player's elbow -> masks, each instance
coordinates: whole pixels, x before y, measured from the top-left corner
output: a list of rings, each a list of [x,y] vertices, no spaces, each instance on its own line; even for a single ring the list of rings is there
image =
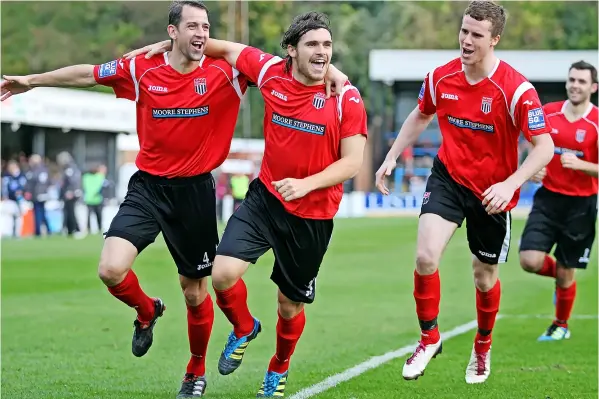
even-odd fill
[[[348,162],[348,169],[347,167],[349,178],[352,178],[356,176],[359,172],[363,164],[363,155],[361,152],[360,154],[356,154],[349,157]]]
[[[77,75],[79,79],[77,87],[91,87],[96,85],[97,83],[94,76],[94,66],[87,64],[85,65],[79,65],[77,69]]]
[[[548,133],[533,137],[533,144],[538,153],[540,158],[544,161],[544,165],[549,163],[553,157],[554,153],[554,143],[549,133]]]

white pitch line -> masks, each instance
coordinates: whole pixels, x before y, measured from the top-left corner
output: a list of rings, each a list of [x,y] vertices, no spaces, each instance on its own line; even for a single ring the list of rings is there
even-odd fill
[[[304,389],[291,396],[290,399],[306,399],[312,397],[336,386],[341,383],[357,377],[367,371],[378,367],[394,359],[410,354],[415,348],[417,344],[411,344],[396,350],[385,353],[385,354],[373,357],[368,360],[342,372],[329,377],[321,382]],[[465,333],[477,328],[477,321],[475,320],[459,326],[440,335],[443,340],[447,340]],[[502,317],[499,314],[497,318]]]
[[[547,319],[551,320],[555,318],[555,315],[530,314],[528,315],[521,314],[517,315],[511,314],[501,314],[502,318],[521,319]],[[578,315],[574,314],[575,315],[571,315],[569,320],[586,320],[599,319],[599,315],[595,315],[585,314]]]
[[[289,399],[308,399],[332,388],[343,382],[345,382],[362,374],[369,370],[376,368],[390,361],[411,353],[415,348],[416,344],[412,344],[390,352],[372,358],[344,371],[329,377],[319,383],[315,384],[300,391],[291,396]],[[475,320],[459,326],[440,335],[443,340],[447,340],[465,333],[477,328],[477,321]],[[544,319],[553,319],[554,315],[521,315],[499,314],[496,319],[506,318],[529,319],[533,318]],[[599,315],[572,315],[570,319],[576,320],[577,319],[598,319]]]

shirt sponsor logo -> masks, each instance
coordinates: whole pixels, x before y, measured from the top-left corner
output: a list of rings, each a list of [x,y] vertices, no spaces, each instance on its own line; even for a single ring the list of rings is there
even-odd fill
[[[326,130],[326,125],[317,124],[296,119],[283,116],[273,112],[271,121],[275,124],[304,132],[318,135],[323,136]]]
[[[459,100],[458,95],[445,93],[442,93],[442,94],[441,98],[444,99],[455,100]]]
[[[163,92],[164,93],[168,92],[168,90],[166,87],[154,85],[149,85],[148,88],[149,91],[159,92]]]
[[[494,133],[494,125],[491,125],[459,118],[448,115],[447,118],[449,123],[459,128],[470,129],[470,130],[481,131],[488,133]]]
[[[99,73],[98,71],[99,78],[104,78],[116,75],[117,71],[117,60],[115,60],[110,62],[102,64],[99,67]]]
[[[201,106],[203,107],[191,108],[156,108],[152,109],[152,118],[190,118],[201,117],[209,114],[209,106]]]
[[[270,94],[284,101],[286,101],[288,100],[287,96],[273,89]]]
[[[528,111],[528,127],[531,131],[543,129],[546,127],[544,115],[542,108],[539,107]]]

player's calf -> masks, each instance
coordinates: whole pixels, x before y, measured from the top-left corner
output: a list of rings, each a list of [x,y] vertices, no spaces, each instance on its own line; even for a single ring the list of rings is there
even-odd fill
[[[187,365],[186,371],[178,398],[195,398],[203,396],[207,385],[205,378],[205,358],[214,320],[214,309],[212,299],[207,290],[208,278],[194,279],[180,276],[180,283],[185,299],[187,310],[187,316],[188,334],[190,353],[190,359]]]
[[[531,273],[554,278],[556,277],[556,264],[555,259],[545,253],[545,252],[533,250],[520,251],[520,265],[524,271]]]
[[[224,348],[219,359],[218,370],[223,375],[227,375],[235,371],[241,364],[246,350],[249,344],[261,331],[261,323],[256,319],[252,317],[247,305],[247,289],[243,280],[239,279],[232,287],[224,290],[219,290],[215,285],[215,292],[218,305],[233,326],[233,331],[230,333]]]

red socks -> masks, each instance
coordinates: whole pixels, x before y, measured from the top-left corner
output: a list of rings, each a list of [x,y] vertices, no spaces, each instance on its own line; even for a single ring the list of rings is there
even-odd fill
[[[421,327],[421,342],[425,345],[433,344],[439,341],[440,336],[437,324],[437,317],[439,313],[439,306],[441,294],[440,289],[440,279],[438,269],[432,275],[421,275],[414,271],[414,290],[413,294],[416,302],[416,311]]]
[[[555,278],[556,276],[556,261],[551,256],[547,255],[546,254],[542,268],[535,274]]]
[[[247,306],[247,289],[243,280],[239,279],[237,283],[227,290],[221,291],[215,289],[215,293],[217,298],[217,304],[234,327],[234,332],[238,339],[251,333],[254,327],[254,320]]]
[[[199,306],[193,306],[187,305],[188,334],[191,357],[187,367],[187,372],[197,376],[205,376],[205,358],[213,324],[214,318],[214,309],[211,297],[208,293],[205,299]]]
[[[494,326],[497,314],[499,310],[501,291],[500,281],[498,280],[492,289],[486,292],[482,292],[477,287],[476,292],[476,301],[478,328],[474,345],[476,353],[483,353],[490,350],[492,337],[491,333]]]
[[[570,287],[566,288],[556,287],[556,319],[555,324],[567,328],[567,321],[569,320],[575,299],[576,295],[576,281],[574,281]]]
[[[154,314],[155,310],[154,301],[144,293],[134,272],[130,270],[123,281],[115,286],[111,287],[108,287],[108,291],[115,297],[130,307],[135,308],[138,314],[138,319],[142,322],[150,322]]]
[[[271,359],[268,370],[281,374],[287,371],[289,367],[289,360],[302,333],[306,322],[305,313],[303,309],[298,315],[290,319],[284,319],[279,313],[278,318],[278,322],[276,327],[277,335],[276,354]]]

